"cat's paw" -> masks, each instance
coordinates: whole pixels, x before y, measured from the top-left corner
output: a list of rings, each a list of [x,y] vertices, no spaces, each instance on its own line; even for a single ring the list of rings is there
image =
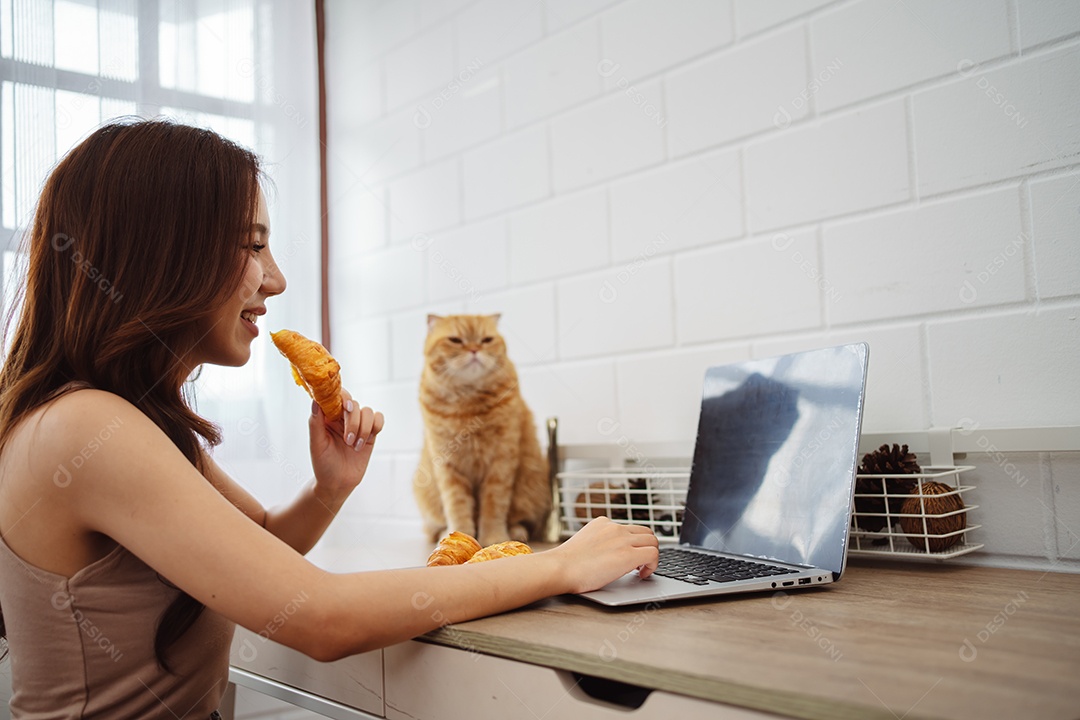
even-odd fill
[[[481,545],[485,547],[512,539],[505,527],[501,528],[491,528],[482,530],[479,539]]]
[[[509,528],[510,539],[520,542],[525,543],[529,540],[529,534],[526,528],[520,524],[515,524]]]

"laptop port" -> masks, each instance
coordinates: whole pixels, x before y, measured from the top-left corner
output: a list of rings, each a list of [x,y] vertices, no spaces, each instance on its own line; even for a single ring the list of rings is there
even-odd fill
[[[792,586],[795,584],[794,581],[785,581],[784,583],[783,581],[783,586],[787,587],[788,586]]]
[[[810,584],[811,580],[811,578],[802,578],[797,582],[801,585]]]

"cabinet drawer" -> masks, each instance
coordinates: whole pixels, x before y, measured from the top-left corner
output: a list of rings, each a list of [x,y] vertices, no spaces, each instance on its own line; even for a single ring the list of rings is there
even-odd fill
[[[571,717],[577,720],[625,720],[629,717],[695,720],[775,720],[778,716],[661,691],[652,691],[636,711],[588,696],[569,672],[447,647],[411,641],[384,649],[385,675],[385,706],[387,720],[451,720],[456,717],[477,720],[503,720],[510,717],[560,718]]]
[[[383,694],[383,661],[381,649],[322,664],[297,651],[237,626],[230,654],[230,661],[233,666],[306,691],[313,694],[380,716],[384,715]]]

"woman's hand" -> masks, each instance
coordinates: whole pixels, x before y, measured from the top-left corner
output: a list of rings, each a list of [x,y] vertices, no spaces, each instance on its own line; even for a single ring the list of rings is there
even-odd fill
[[[367,407],[360,408],[347,391],[342,389],[343,417],[330,423],[317,403],[312,403],[313,413],[309,419],[310,452],[316,480],[316,491],[333,498],[351,492],[360,482],[366,471],[376,438],[384,425],[384,415]]]
[[[604,516],[591,521],[564,543],[550,552],[560,555],[564,566],[564,574],[570,585],[568,592],[577,593],[586,592],[600,588],[637,568],[641,577],[646,578],[656,570],[658,562],[658,541],[653,531],[646,527],[616,523]]]

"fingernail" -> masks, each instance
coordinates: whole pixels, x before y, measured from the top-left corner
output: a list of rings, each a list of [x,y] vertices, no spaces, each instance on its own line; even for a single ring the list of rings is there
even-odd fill
[[[359,438],[361,439],[358,439],[354,447],[354,449],[358,452],[359,452],[364,444],[364,438]]]
[[[351,413],[353,410],[353,404],[351,400],[347,400],[345,404],[345,409],[346,411]]]
[[[346,440],[346,444],[350,446],[352,446],[354,442],[355,438],[355,433],[351,432],[347,435]]]
[[[317,402],[313,400],[311,406],[311,412],[313,416],[317,414],[318,410],[318,406]]]

